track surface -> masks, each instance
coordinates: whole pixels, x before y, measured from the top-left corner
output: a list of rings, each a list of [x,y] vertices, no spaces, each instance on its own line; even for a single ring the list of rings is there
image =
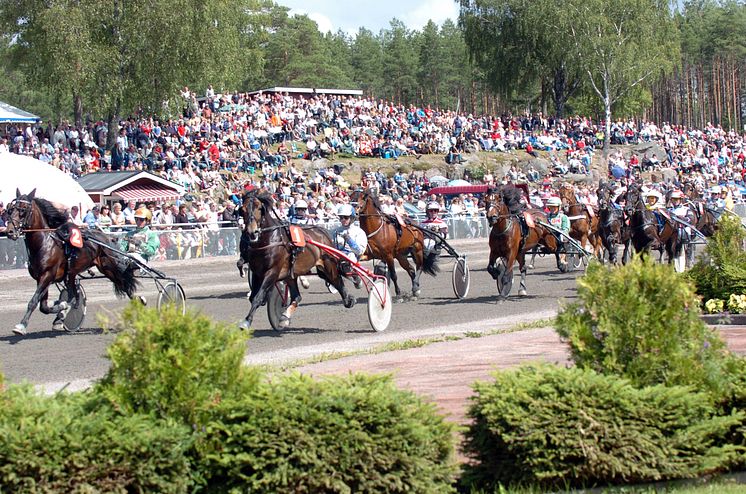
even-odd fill
[[[350,287],[358,298],[358,303],[353,309],[345,309],[338,296],[328,293],[321,279],[311,278],[310,290],[302,290],[303,300],[289,328],[279,332],[271,330],[264,306],[258,310],[254,319],[254,333],[248,344],[246,361],[259,364],[278,363],[307,358],[323,353],[368,348],[385,342],[473,331],[487,331],[554,315],[561,300],[575,298],[575,279],[580,272],[561,274],[555,267],[553,257],[537,258],[535,269],[529,271],[527,280],[529,295],[525,297],[512,296],[507,301],[496,303],[496,284],[485,270],[488,252],[487,239],[460,240],[452,243],[456,250],[467,255],[471,274],[471,289],[466,299],[460,301],[455,298],[451,285],[451,273],[454,260],[446,257],[440,260],[441,273],[435,278],[425,275],[421,278],[422,294],[419,300],[394,305],[391,324],[384,333],[374,333],[368,324],[366,308],[367,292]],[[103,280],[84,281],[88,297],[88,315],[81,331],[73,334],[51,330],[53,316],[34,311],[29,326],[29,334],[22,338],[10,332],[21,317],[36,285],[26,271],[0,271],[0,369],[11,382],[30,381],[52,391],[70,383],[70,389],[78,389],[104,374],[109,366],[104,351],[117,335],[103,332],[98,326],[97,315],[117,313],[126,303],[115,298],[110,282]],[[221,321],[237,323],[248,313],[247,282],[238,276],[234,258],[223,257],[182,262],[169,261],[152,264],[180,281],[186,293],[188,306]],[[152,283],[145,281],[140,292],[154,305],[157,295]],[[405,291],[412,287],[404,272],[399,274],[400,284]],[[518,291],[518,274],[516,270],[512,294]]]

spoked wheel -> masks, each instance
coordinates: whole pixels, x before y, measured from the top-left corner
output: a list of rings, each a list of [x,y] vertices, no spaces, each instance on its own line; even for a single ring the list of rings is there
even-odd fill
[[[178,282],[174,281],[170,281],[160,289],[157,301],[157,309],[159,312],[168,305],[173,305],[182,315],[186,314],[186,299],[184,290]]]
[[[75,332],[79,330],[84,322],[87,311],[87,299],[86,294],[83,288],[76,279],[77,291],[77,298],[71,302],[65,318],[63,321],[63,326],[66,331],[71,332]],[[66,288],[60,289],[60,301],[67,301],[68,292]]]
[[[384,331],[388,326],[390,322],[392,313],[392,300],[390,291],[385,281],[379,280],[375,280],[370,287],[367,306],[368,317],[371,327],[378,332]]]
[[[289,304],[290,303],[290,299],[286,283],[281,281],[275,284],[275,286],[270,289],[267,298],[267,310],[269,322],[273,329],[279,331],[282,327],[280,324],[283,313]]]
[[[464,257],[459,257],[454,264],[452,275],[452,284],[454,293],[458,299],[462,299],[466,297],[469,291],[470,285],[470,274],[468,266]]]
[[[498,274],[496,281],[498,293],[501,298],[507,298],[509,295],[512,288],[513,278],[513,274],[512,269],[508,273],[504,257],[500,259],[497,264]]]

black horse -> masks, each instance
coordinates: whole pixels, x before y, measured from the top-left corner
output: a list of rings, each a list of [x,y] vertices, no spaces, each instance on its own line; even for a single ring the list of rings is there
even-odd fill
[[[640,186],[632,183],[628,188],[625,212],[629,217],[630,239],[636,253],[644,253],[653,250],[659,250],[661,259],[665,249],[669,263],[673,263],[675,259],[681,255],[683,248],[683,244],[679,235],[678,226],[675,222],[662,213],[663,220],[661,225],[653,211],[648,210],[643,200]],[[627,258],[629,245],[625,245],[624,257]]]
[[[623,209],[613,202],[611,195],[612,192],[607,182],[601,181],[597,190],[599,214],[598,232],[604,247],[608,253],[609,261],[614,264],[618,264],[617,246],[620,244],[626,244],[629,239],[629,230],[625,224],[625,218]]]
[[[57,314],[53,324],[53,329],[62,329],[67,308],[78,296],[75,280],[78,274],[94,266],[113,283],[116,295],[120,297],[125,296],[132,298],[138,286],[134,273],[137,267],[123,261],[111,250],[105,247],[111,243],[103,233],[91,230],[82,232],[70,228],[66,214],[44,199],[35,197],[35,189],[24,196],[17,189],[16,198],[8,207],[8,219],[7,233],[9,238],[16,240],[23,233],[29,260],[28,272],[37,282],[37,288],[28,305],[27,310],[21,322],[12,330],[17,334],[26,335],[29,318],[38,304],[43,314]],[[64,282],[67,289],[68,298],[64,301],[57,301],[52,307],[48,306],[48,290],[51,283]],[[68,243],[77,236],[81,237],[83,247],[74,247]]]
[[[250,329],[255,311],[266,303],[269,292],[280,281],[286,282],[290,292],[291,302],[282,316],[280,326],[287,326],[301,299],[297,277],[310,274],[314,266],[319,277],[326,281],[338,291],[346,308],[353,307],[357,299],[347,292],[337,259],[317,246],[307,244],[303,247],[296,247],[291,238],[290,224],[279,217],[275,209],[272,196],[267,192],[251,191],[244,196],[240,212],[244,221],[241,243],[241,257],[249,263],[251,277],[251,293],[250,297],[251,307],[245,319],[239,326],[244,329]],[[302,231],[305,236],[316,242],[333,247],[333,242],[329,234],[323,228],[315,226],[303,226]]]

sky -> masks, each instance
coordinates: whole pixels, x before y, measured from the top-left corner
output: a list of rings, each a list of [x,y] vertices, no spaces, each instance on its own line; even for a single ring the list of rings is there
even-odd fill
[[[356,34],[360,27],[364,27],[376,34],[382,29],[388,29],[391,18],[396,18],[403,22],[408,28],[420,30],[430,19],[440,26],[448,17],[456,23],[458,16],[459,9],[457,0],[289,0],[275,0],[278,4],[283,5],[291,9],[290,14],[306,14],[317,23],[321,32],[325,33],[329,31],[335,32],[340,29],[349,34]]]

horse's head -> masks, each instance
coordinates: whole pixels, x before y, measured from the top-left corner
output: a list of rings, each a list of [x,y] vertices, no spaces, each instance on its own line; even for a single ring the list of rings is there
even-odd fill
[[[243,203],[240,208],[240,214],[244,223],[243,231],[248,234],[250,242],[258,242],[261,232],[261,226],[265,216],[269,213],[266,199],[254,192],[249,192],[243,196]]]
[[[502,196],[501,188],[489,188],[485,194],[484,198],[485,214],[489,225],[492,226],[496,223],[504,206],[504,202]]]
[[[356,209],[355,207],[355,212],[358,217],[362,219],[368,216],[374,216],[378,214],[381,208],[380,203],[373,190],[374,189],[365,189],[359,194]]]
[[[34,189],[28,194],[22,194],[17,188],[16,195],[16,199],[9,204],[7,209],[8,221],[6,233],[10,239],[17,240],[25,229],[29,228],[34,207],[34,201],[36,189]]]

